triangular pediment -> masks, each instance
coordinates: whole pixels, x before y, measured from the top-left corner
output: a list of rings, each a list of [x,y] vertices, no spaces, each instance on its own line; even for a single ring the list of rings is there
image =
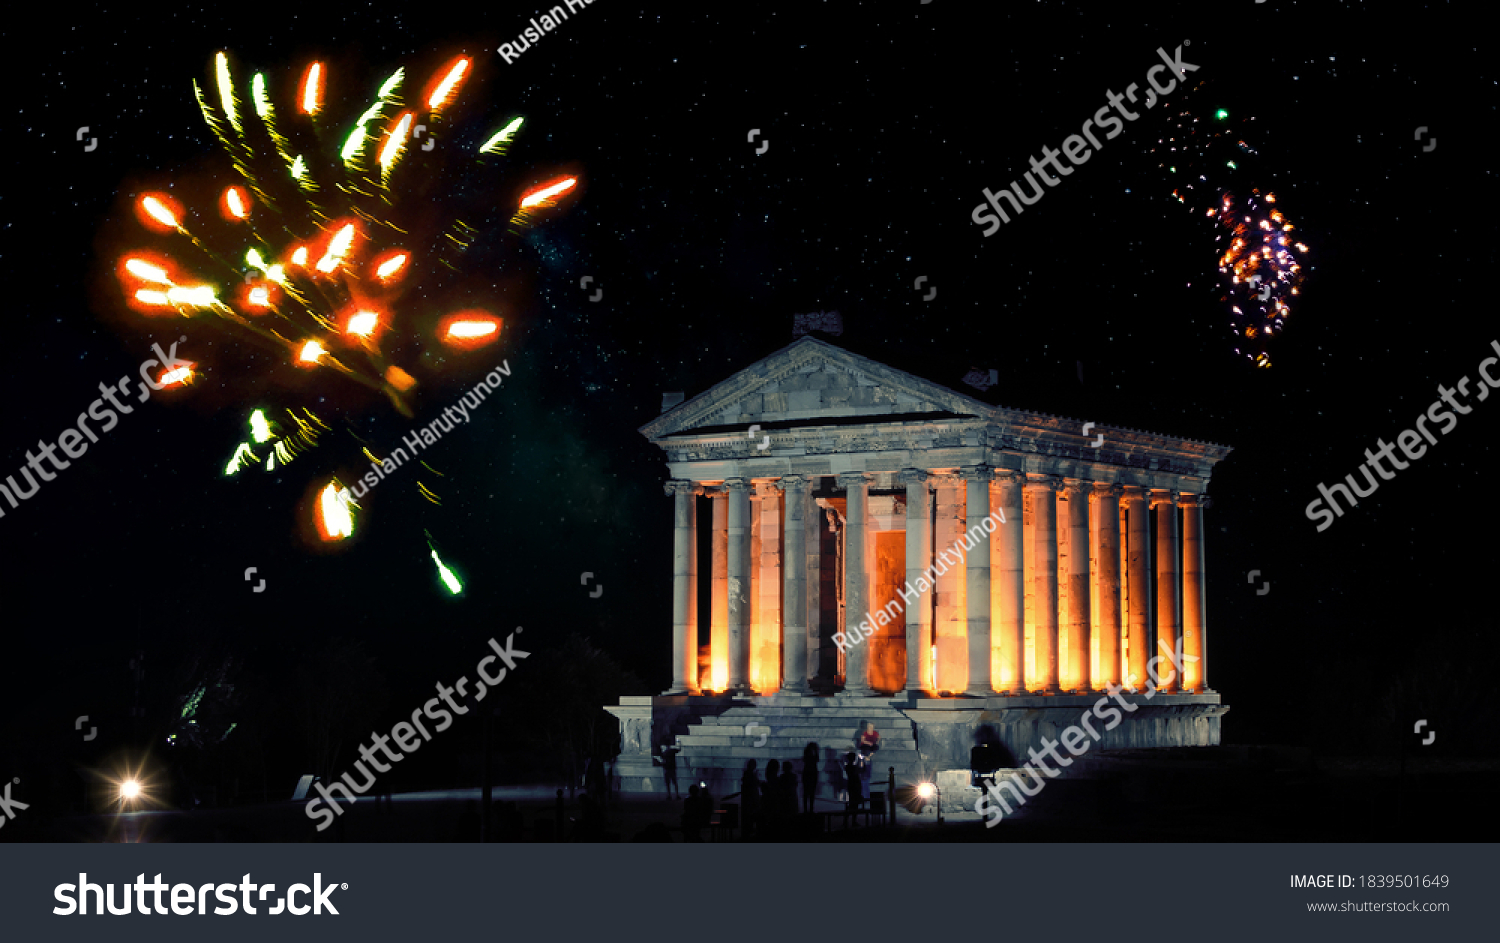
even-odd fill
[[[677,405],[639,430],[650,439],[729,427],[807,425],[945,417],[988,417],[995,407],[932,382],[844,350],[808,335],[687,401]]]

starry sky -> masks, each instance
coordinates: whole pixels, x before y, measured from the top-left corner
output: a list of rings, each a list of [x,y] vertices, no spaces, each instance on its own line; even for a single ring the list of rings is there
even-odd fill
[[[489,635],[525,624],[533,642],[579,630],[660,692],[670,673],[671,506],[662,456],[635,431],[659,413],[663,391],[699,392],[791,342],[794,314],[839,310],[841,347],[1001,405],[1234,446],[1212,479],[1207,541],[1211,680],[1230,705],[1226,741],[1303,742],[1307,708],[1347,711],[1378,702],[1417,668],[1461,688],[1495,657],[1493,507],[1486,483],[1500,404],[1477,403],[1436,446],[1321,534],[1303,512],[1320,484],[1342,479],[1465,375],[1472,385],[1494,339],[1496,57],[1479,22],[1457,4],[1256,3],[1152,5],[895,3],[641,4],[596,0],[507,64],[499,54],[543,8],[501,2],[453,16],[441,4],[157,7],[149,3],[43,7],[25,32],[8,32],[15,104],[6,111],[0,210],[0,264],[11,287],[3,359],[12,384],[0,446],[0,480],[41,440],[53,441],[99,393],[177,335],[206,378],[185,396],[152,398],[0,523],[0,710],[15,720],[0,750],[23,750],[35,731],[69,734],[75,714],[117,715],[130,696],[129,653],[147,651],[149,701],[170,706],[190,652],[253,651],[273,666],[333,635],[364,639],[401,706],[457,670]],[[286,388],[390,445],[411,426],[379,398],[361,400],[243,351],[213,324],[147,322],[123,308],[114,274],[119,216],[131,193],[183,179],[233,180],[191,94],[224,48],[240,68],[295,76],[312,57],[330,62],[329,108],[353,119],[397,64],[421,80],[450,55],[471,54],[492,115],[529,117],[508,164],[509,186],[580,170],[581,194],[517,239],[480,242],[463,274],[506,317],[502,340],[479,357],[459,358],[417,414],[422,423],[503,358],[513,377],[430,454],[443,476],[441,509],[416,499],[409,479],[381,484],[379,509],[347,552],[311,553],[297,536],[297,504],[327,458],[318,450],[281,472],[220,475],[258,398]],[[1310,248],[1311,271],[1268,371],[1234,356],[1219,295],[1212,229],[1184,212],[1149,153],[1165,111],[1147,112],[992,237],[970,218],[985,189],[1006,186],[1126,86],[1178,46],[1208,84],[1195,100],[1243,119],[1260,157],[1240,180],[1272,190]],[[469,586],[450,599],[435,578],[424,528]],[[997,371],[999,384],[982,393],[962,383],[970,370]],[[444,199],[483,203],[495,196],[463,182]],[[268,588],[253,594],[243,572],[253,565]]]

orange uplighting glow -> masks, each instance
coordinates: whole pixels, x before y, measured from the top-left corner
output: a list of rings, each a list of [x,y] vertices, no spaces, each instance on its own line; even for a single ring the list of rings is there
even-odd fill
[[[449,65],[443,78],[432,87],[427,98],[429,110],[436,112],[440,110],[451,101],[459,85],[467,73],[471,64],[469,58],[461,57]]]
[[[489,344],[498,339],[503,321],[484,312],[475,310],[457,313],[444,319],[439,328],[439,337],[446,344],[452,347],[468,349]]]
[[[244,219],[248,216],[249,198],[241,188],[232,186],[225,189],[221,199],[220,208],[226,219]]]
[[[521,209],[527,209],[536,206],[545,204],[549,205],[553,198],[573,188],[578,180],[572,176],[558,181],[554,181],[527,192],[523,197],[520,204]]]
[[[143,224],[154,231],[163,232],[176,231],[179,227],[178,219],[181,215],[181,205],[165,194],[157,192],[143,195],[136,205],[137,213]]]
[[[321,104],[322,78],[322,63],[313,61],[307,68],[303,77],[300,96],[301,110],[303,114],[314,115],[319,111]]]

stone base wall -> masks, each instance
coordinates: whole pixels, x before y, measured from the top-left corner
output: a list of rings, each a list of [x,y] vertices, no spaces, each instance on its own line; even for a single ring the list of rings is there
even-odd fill
[[[970,751],[983,727],[991,729],[1004,749],[1002,766],[1017,769],[1029,761],[1032,748],[1041,754],[1044,738],[1061,743],[1065,730],[1077,725],[1084,746],[1069,774],[1087,776],[1088,758],[1103,751],[1219,745],[1221,716],[1229,709],[1216,695],[1157,695],[1154,699],[1123,694],[1100,705],[1098,696],[1075,696],[971,699],[803,697],[778,696],[746,698],[674,696],[622,698],[620,706],[607,708],[621,723],[622,751],[614,766],[621,790],[628,793],[665,793],[664,770],[652,757],[676,737],[683,748],[678,758],[678,783],[684,793],[691,784],[704,780],[716,797],[736,792],[746,760],[754,757],[763,776],[768,760],[793,761],[800,775],[802,748],[810,741],[820,746],[819,797],[833,800],[836,759],[851,748],[857,726],[863,719],[875,723],[882,736],[882,748],[876,757],[871,789],[883,789],[893,766],[898,786],[934,779],[942,793],[944,811],[971,810],[979,792],[968,785]],[[1056,751],[1071,757],[1062,745]]]

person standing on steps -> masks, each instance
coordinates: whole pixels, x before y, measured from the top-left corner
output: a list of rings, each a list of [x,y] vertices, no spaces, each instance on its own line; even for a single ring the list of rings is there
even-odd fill
[[[813,812],[818,780],[818,770],[819,754],[818,745],[814,742],[810,742],[804,748],[801,778],[803,795],[802,806],[805,813]]]

